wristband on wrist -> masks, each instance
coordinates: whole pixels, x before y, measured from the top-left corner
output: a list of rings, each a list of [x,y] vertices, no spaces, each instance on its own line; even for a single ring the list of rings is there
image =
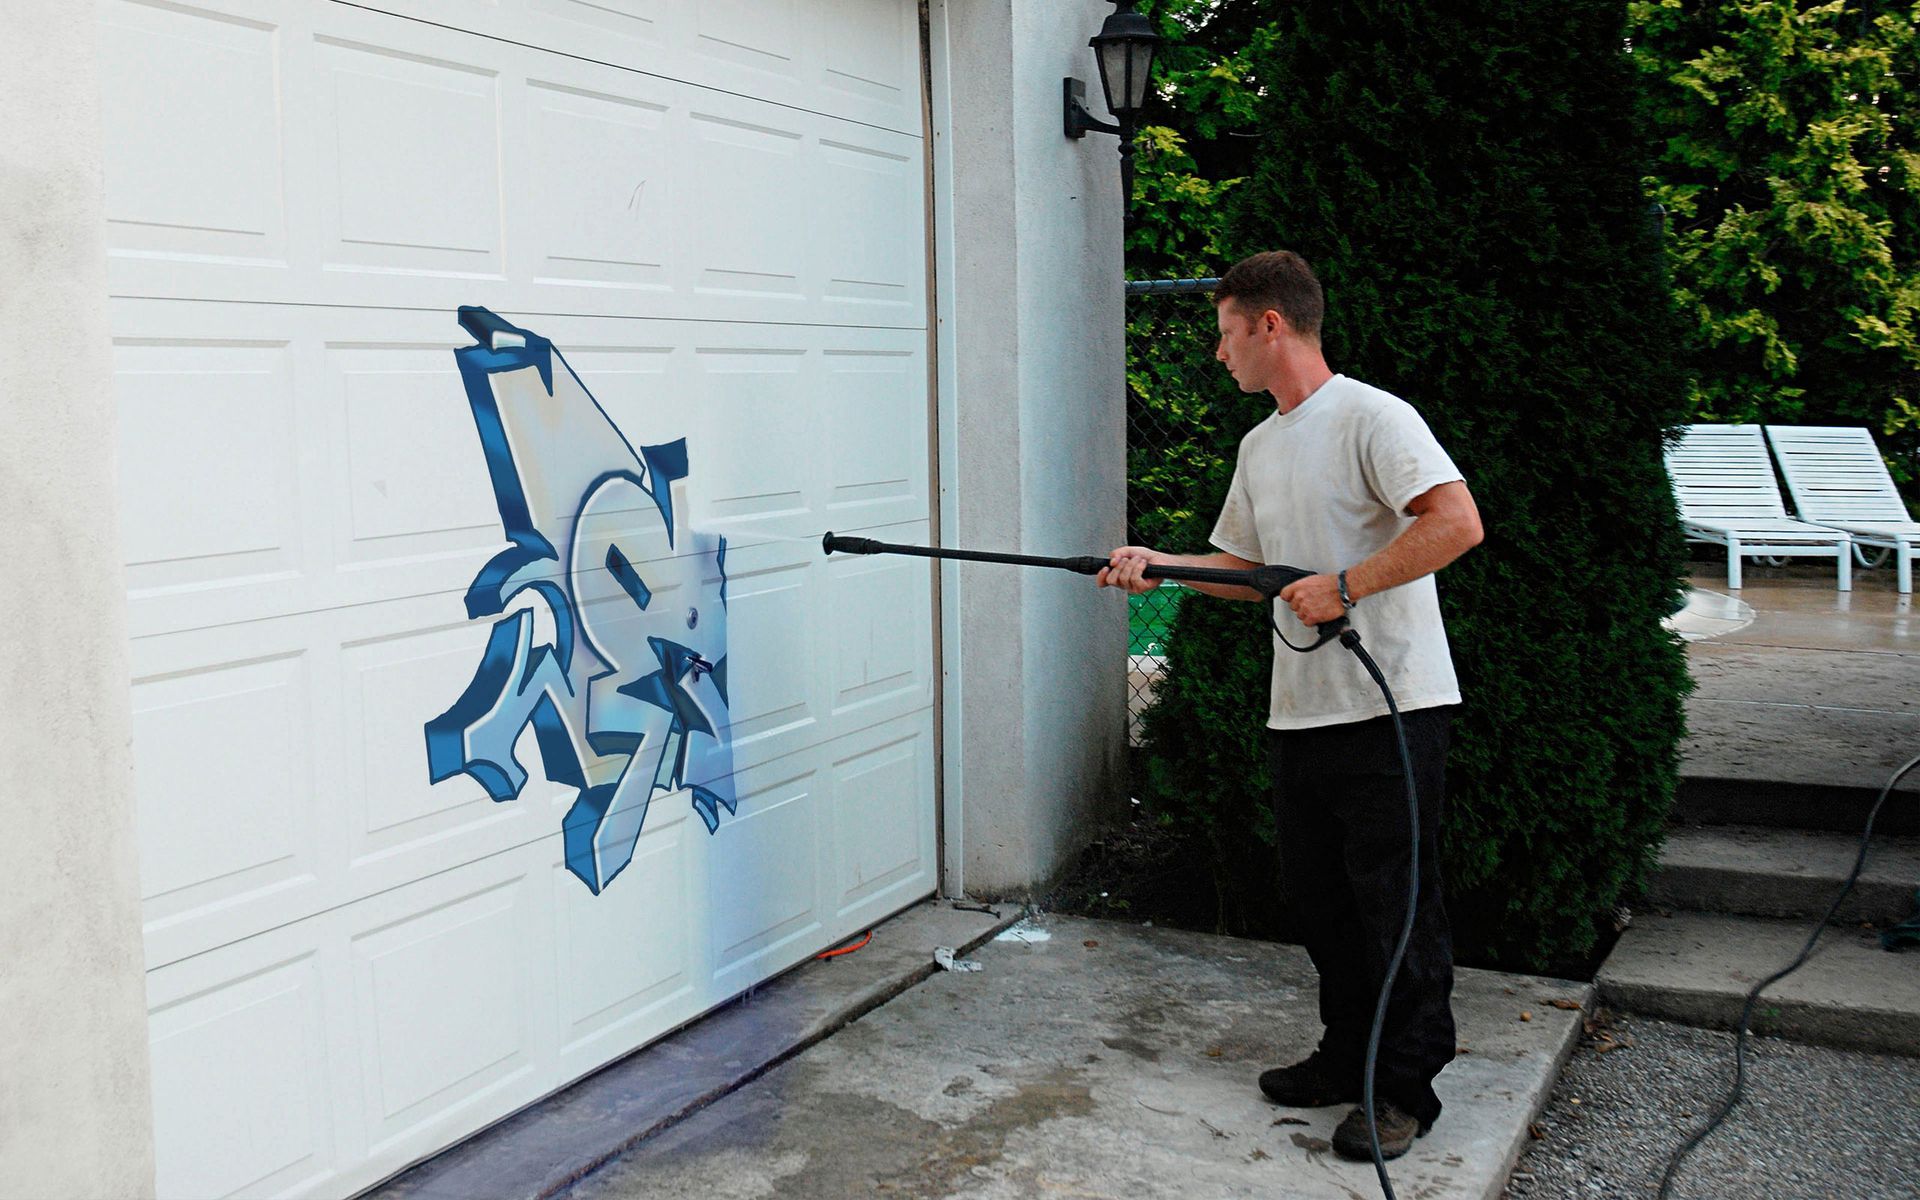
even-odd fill
[[[1355,607],[1357,602],[1352,598],[1348,590],[1347,579],[1347,571],[1343,569],[1337,575],[1339,598],[1345,609],[1350,610]]]

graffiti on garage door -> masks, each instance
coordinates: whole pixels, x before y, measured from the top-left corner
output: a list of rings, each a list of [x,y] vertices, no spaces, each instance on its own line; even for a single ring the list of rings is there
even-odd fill
[[[736,806],[727,741],[726,540],[687,528],[685,500],[674,493],[690,471],[685,439],[637,446],[626,438],[549,340],[480,308],[462,307],[459,320],[478,341],[455,352],[509,546],[483,565],[465,596],[469,618],[497,617],[471,682],[454,705],[425,724],[429,772],[436,783],[464,773],[479,782],[496,803],[518,798],[529,776],[514,754],[515,742],[532,725],[546,778],[579,792],[562,822],[567,867],[596,895],[629,863],[654,796],[684,790],[711,833]]]

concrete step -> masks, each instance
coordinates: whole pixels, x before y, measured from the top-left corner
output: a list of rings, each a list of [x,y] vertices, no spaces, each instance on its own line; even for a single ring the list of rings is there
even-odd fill
[[[1705,774],[1707,767],[1686,765],[1675,796],[1674,819],[1698,824],[1727,824],[1825,830],[1858,836],[1885,780],[1871,786],[1826,785],[1748,777],[1722,777]],[[1876,833],[1920,837],[1920,795],[1916,795],[1918,768],[1889,796],[1875,821]]]
[[[1766,917],[1811,919],[1824,913],[1854,865],[1860,845],[1857,835],[1744,826],[1679,827],[1670,831],[1658,872],[1649,884],[1648,900],[1651,907]],[[1836,922],[1892,924],[1914,914],[1920,882],[1920,840],[1875,835],[1861,877],[1836,915]]]
[[[1733,1028],[1752,985],[1793,961],[1811,931],[1810,923],[1728,915],[1683,912],[1640,916],[1622,936],[1595,979],[1603,1002],[1619,1009],[1706,1027]],[[1881,948],[1877,935],[1862,930],[1828,927],[1807,964],[1762,994],[1749,1027],[1753,1032],[1842,1048],[1920,1056],[1920,952],[1890,953]]]

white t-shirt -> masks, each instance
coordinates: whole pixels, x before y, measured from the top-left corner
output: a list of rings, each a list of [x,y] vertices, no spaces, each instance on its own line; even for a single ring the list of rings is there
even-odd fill
[[[1246,560],[1329,573],[1351,568],[1390,543],[1414,521],[1405,506],[1435,486],[1464,478],[1417,412],[1402,399],[1337,373],[1291,412],[1268,417],[1242,439],[1231,489],[1210,540],[1217,547]],[[1404,711],[1460,702],[1433,576],[1427,577],[1361,599],[1348,616]],[[1356,657],[1334,643],[1304,655],[1277,644],[1273,648],[1269,729],[1298,729],[1358,721],[1387,714],[1386,700]],[[1295,645],[1305,645],[1318,636],[1281,603],[1274,606],[1280,627]]]

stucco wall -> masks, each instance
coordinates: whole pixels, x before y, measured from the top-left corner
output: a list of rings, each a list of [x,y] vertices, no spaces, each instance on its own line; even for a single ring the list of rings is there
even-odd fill
[[[152,1193],[153,1150],[129,737],[128,661],[115,496],[115,435],[110,376],[93,4],[71,0],[9,0],[0,15],[7,45],[0,95],[8,126],[0,163],[0,558],[0,774],[5,830],[0,849],[0,1196],[128,1197]]]
[[[1116,141],[1103,134],[1072,142],[1061,133],[1061,78],[1078,75],[1095,98],[1100,91],[1088,41],[1112,8],[1096,0],[949,0],[933,5],[936,236],[943,378],[943,536],[951,545],[1056,555],[1105,553],[1124,537],[1124,375],[1121,212]],[[1125,714],[1126,617],[1123,596],[1066,573],[988,566],[943,569],[947,671],[957,674],[946,725],[949,883],[977,895],[1017,894],[1055,877],[1087,839],[1099,806],[1121,801]]]

